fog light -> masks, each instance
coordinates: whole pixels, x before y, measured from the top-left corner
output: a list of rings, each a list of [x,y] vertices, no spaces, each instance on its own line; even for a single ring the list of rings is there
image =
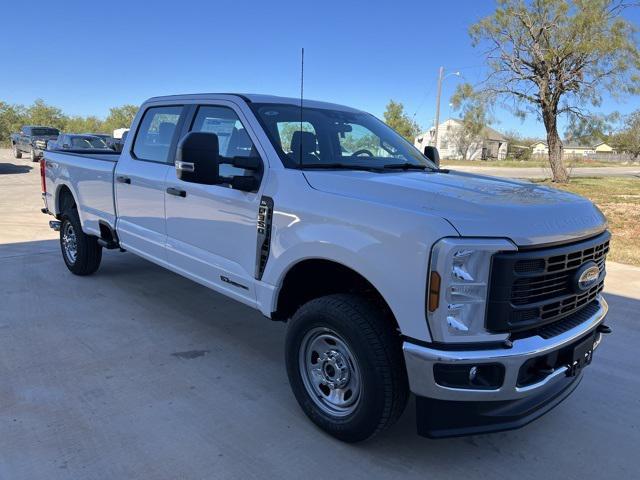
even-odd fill
[[[444,364],[434,364],[434,377],[437,384],[445,387],[465,389],[497,389],[502,386],[504,379],[504,365],[494,363],[477,365],[469,364],[452,365]]]

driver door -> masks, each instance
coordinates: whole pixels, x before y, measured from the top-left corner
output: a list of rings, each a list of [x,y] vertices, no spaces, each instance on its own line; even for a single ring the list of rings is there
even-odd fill
[[[165,199],[167,238],[167,258],[172,267],[180,273],[246,303],[255,303],[254,280],[256,261],[257,230],[256,225],[260,199],[259,191],[247,192],[233,189],[227,184],[206,185],[184,181],[177,178],[176,171],[171,171],[167,177]],[[254,134],[248,127],[248,121],[232,102],[220,101],[213,104],[197,106],[192,120],[184,133],[191,131],[215,133],[218,137],[220,155],[228,158],[258,156]],[[225,177],[248,174],[244,170],[228,165],[220,164],[220,175]]]

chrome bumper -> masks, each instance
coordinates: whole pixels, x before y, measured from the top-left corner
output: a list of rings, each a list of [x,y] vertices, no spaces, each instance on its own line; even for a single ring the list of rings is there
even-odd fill
[[[592,332],[603,322],[608,310],[608,305],[601,295],[597,299],[600,305],[598,311],[585,321],[572,329],[549,339],[535,336],[513,341],[513,348],[505,348],[485,350],[457,351],[439,350],[407,342],[403,342],[403,350],[411,391],[419,396],[435,399],[457,401],[487,401],[514,400],[537,394],[566,377],[568,366],[558,368],[541,381],[524,387],[517,387],[517,381],[520,367],[529,359],[553,352]],[[434,377],[434,364],[474,364],[478,365],[487,363],[498,363],[503,365],[505,369],[504,382],[500,388],[488,390],[484,389],[451,388],[437,384]],[[594,350],[599,344],[603,334],[598,333],[595,338]]]

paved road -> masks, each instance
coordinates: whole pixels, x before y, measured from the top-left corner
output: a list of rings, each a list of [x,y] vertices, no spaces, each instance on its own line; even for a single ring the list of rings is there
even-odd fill
[[[578,390],[553,412],[519,431],[438,441],[423,439],[414,434],[412,402],[398,425],[385,435],[362,445],[345,445],[323,434],[304,418],[289,389],[282,360],[284,325],[268,321],[250,309],[129,254],[106,252],[98,274],[86,278],[74,277],[64,267],[53,232],[46,227],[47,217],[40,214],[39,179],[29,160],[15,161],[0,151],[0,373],[0,480],[64,479],[232,479],[295,478],[370,479],[374,478],[431,479],[483,478],[554,479],[638,478],[638,446],[640,442],[640,371],[638,362],[640,294],[640,269],[611,264],[607,290],[614,334],[606,339]]]
[[[474,166],[452,166],[451,169],[480,174],[502,177],[528,179],[542,179],[551,177],[550,169],[533,167],[531,168],[516,168],[496,167]],[[640,166],[621,167],[582,167],[574,168],[570,173],[572,177],[622,176],[635,176],[640,178]]]

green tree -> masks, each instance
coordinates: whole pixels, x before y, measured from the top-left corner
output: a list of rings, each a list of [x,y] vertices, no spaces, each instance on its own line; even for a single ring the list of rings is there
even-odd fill
[[[58,128],[58,129],[63,130],[67,120],[61,109],[48,105],[41,99],[37,99],[26,111],[27,123],[34,125],[38,125]]]
[[[123,105],[123,106],[111,108],[109,114],[105,120],[103,129],[110,133],[119,128],[129,128],[139,108],[134,105]]]
[[[619,151],[625,152],[630,154],[635,161],[640,157],[640,110],[637,110],[624,118],[622,130],[612,135],[610,140],[614,147]]]
[[[505,132],[503,134],[507,142],[507,158],[522,160],[530,160],[532,155],[531,145],[532,145],[538,140],[535,138],[523,136],[520,132],[512,130]]]
[[[104,121],[95,116],[81,117],[83,116],[74,116],[68,118],[64,127],[64,131],[68,133],[107,133],[111,134],[112,132],[104,130]]]
[[[402,103],[397,102],[390,100],[386,107],[384,114],[384,120],[386,124],[395,130],[406,139],[413,144],[415,138],[420,132],[420,126],[408,116],[404,111],[404,107]]]
[[[589,108],[601,105],[603,92],[607,91],[615,95],[632,94],[640,92],[640,56],[635,26],[621,16],[628,3],[622,0],[498,0],[495,12],[472,26],[470,32],[474,46],[486,47],[486,54],[489,71],[486,80],[476,87],[522,116],[532,112],[541,119],[546,129],[550,163],[554,182],[568,182],[568,173],[562,162],[562,142],[558,133],[558,116],[565,115],[570,117],[589,118]]]
[[[10,134],[18,131],[22,125],[26,123],[26,119],[25,108],[20,105],[11,105],[0,100],[0,144],[8,146]]]
[[[459,110],[461,114],[461,119],[459,125],[449,134],[447,138],[455,147],[459,155],[464,159],[469,159],[470,155],[476,150],[482,141],[483,133],[485,126],[489,123],[488,110],[486,103],[485,104],[486,97],[480,93],[474,91],[469,85],[465,85],[464,87],[458,90],[452,99],[452,105],[455,110]]]

